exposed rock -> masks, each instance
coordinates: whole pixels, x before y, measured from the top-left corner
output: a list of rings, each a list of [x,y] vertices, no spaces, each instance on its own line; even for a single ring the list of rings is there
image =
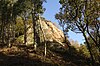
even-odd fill
[[[41,28],[43,29],[46,39],[46,41],[55,42],[59,43],[63,45],[62,43],[64,40],[64,35],[62,31],[58,28],[50,21],[45,20],[41,20]],[[33,42],[32,41],[33,35],[33,31],[32,26],[28,29],[27,34],[27,42],[28,40],[27,44],[32,44]]]
[[[46,38],[49,42],[50,40],[54,41],[58,41],[63,42],[64,38],[64,36],[63,32],[59,29],[51,22],[46,20],[47,21],[42,21],[42,23],[41,24],[43,25],[41,25],[43,29],[45,33],[46,37]]]
[[[64,41],[64,35],[62,31],[58,28],[57,29],[57,25],[56,27],[55,24],[50,21],[43,19],[40,20],[39,19],[37,23],[40,25],[38,26],[37,24],[36,28],[36,29],[40,29],[37,31],[40,31],[36,34],[39,34],[40,40],[42,42],[44,42],[43,38],[43,34],[40,28],[41,25],[41,27],[44,32],[45,38],[46,36],[46,41],[49,42],[55,42],[62,45],[63,46],[65,45],[61,43]],[[27,45],[32,44],[33,44],[33,36],[34,38],[33,33],[33,29],[32,24],[28,25],[27,26],[28,30],[27,31],[27,44],[26,42]],[[22,40],[21,42],[25,43],[24,42],[24,35],[18,38]],[[40,22],[41,22],[41,23],[40,24]],[[38,39],[37,38],[37,40],[38,40]]]

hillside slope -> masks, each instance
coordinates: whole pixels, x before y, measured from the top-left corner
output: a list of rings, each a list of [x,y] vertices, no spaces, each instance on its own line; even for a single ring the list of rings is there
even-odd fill
[[[48,56],[44,57],[44,51],[43,46],[39,47],[38,48],[36,52],[35,51],[29,52],[33,49],[27,48],[27,49],[24,47],[25,48],[21,47],[17,47],[13,46],[12,48],[4,48],[0,49],[0,66],[88,66],[87,63],[87,62],[83,57],[79,56],[77,55],[79,54],[74,54],[72,56],[69,52],[65,51],[57,51],[48,49],[47,51],[47,55]]]

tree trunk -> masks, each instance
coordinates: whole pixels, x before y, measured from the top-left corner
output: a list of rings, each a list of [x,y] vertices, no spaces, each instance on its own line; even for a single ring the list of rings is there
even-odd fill
[[[85,29],[84,28],[79,26],[79,24],[76,22],[76,25],[78,28],[81,31],[85,39],[86,42],[87,44],[88,49],[90,53],[90,56],[91,56],[91,62],[92,62],[92,66],[94,66],[95,65],[95,61],[91,50],[91,47],[87,38],[87,36],[86,36],[85,31],[83,30],[82,29]],[[81,28],[82,28],[82,29]]]
[[[37,46],[35,38],[36,38],[36,34],[35,36],[36,32],[35,34],[36,30],[35,31],[36,23],[35,16],[34,12],[33,14],[34,10],[32,10],[32,18],[33,30],[33,37],[34,41],[33,46],[34,44],[34,50],[36,51]]]
[[[66,39],[66,34],[64,32],[64,26],[62,27],[63,29],[64,39],[64,43],[66,43],[70,51],[70,45],[68,44],[71,43],[66,40],[67,38]]]
[[[12,38],[12,25],[10,23],[9,27],[9,31],[8,35],[9,37],[8,38],[9,40],[8,43],[9,41],[8,46],[9,47],[11,48],[12,46],[11,42]]]
[[[4,44],[4,25],[3,14],[2,16],[2,24],[1,28],[2,34],[1,33],[2,37],[2,44]]]
[[[46,39],[44,31],[42,28],[41,19],[39,14],[39,18],[40,28],[43,34],[44,42],[44,55],[46,58],[47,50]]]
[[[27,36],[26,31],[27,33],[27,29],[26,25],[27,27],[26,20],[26,16],[24,20],[23,19],[24,27],[24,44],[27,45],[26,42],[27,44]]]
[[[15,39],[15,34],[16,22],[16,18],[14,18],[13,23],[14,21],[13,30],[13,42],[14,44],[16,37]]]
[[[84,32],[83,31],[83,35],[86,41],[88,49],[90,53],[92,64],[92,66],[95,66],[95,62],[91,49],[90,45],[86,36]]]

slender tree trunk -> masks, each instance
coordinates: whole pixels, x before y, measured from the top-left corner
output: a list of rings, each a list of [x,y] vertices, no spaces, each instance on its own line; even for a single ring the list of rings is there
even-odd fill
[[[88,49],[90,53],[92,64],[92,66],[95,66],[95,62],[91,49],[90,45],[86,36],[84,32],[83,31],[83,35],[86,41]]]
[[[13,18],[14,20],[13,15],[13,1],[11,1],[10,8],[11,6],[10,16],[11,16],[10,20],[11,20],[10,24],[11,22],[10,27],[10,34],[11,34],[9,38],[9,45],[8,45],[11,49],[12,45],[12,44],[14,40],[14,24],[13,20],[14,22]],[[7,17],[8,17],[8,16],[7,15]]]
[[[33,43],[35,52],[37,47],[36,40],[35,41],[36,38],[36,34],[35,36],[36,32],[35,34],[36,30],[35,31],[36,23],[35,14],[34,12],[33,14],[34,10],[32,10],[32,19],[33,29],[33,33],[34,45]]]
[[[24,21],[23,19],[24,27],[24,44],[27,45],[26,42],[27,44],[27,36],[26,31],[27,33],[27,29],[26,25],[27,27],[26,20],[26,16]]]
[[[95,60],[94,60],[93,54],[92,55],[91,46],[90,45],[84,30],[82,30],[83,29],[83,27],[80,28],[79,24],[76,22],[76,24],[78,28],[82,33],[85,39],[86,43],[87,43],[87,46],[90,53],[90,56],[91,56],[91,62],[92,62],[92,66],[95,66]],[[81,28],[82,28],[82,29]]]
[[[12,31],[13,35],[13,39],[12,39],[14,44],[15,40],[15,34],[16,22],[16,16],[14,14],[14,9],[13,11],[14,5],[12,0],[11,8],[12,6],[11,14],[12,12],[12,16],[11,20],[13,23],[13,29],[12,27],[13,31],[12,29],[13,33]],[[12,46],[12,45],[11,44],[11,46]]]
[[[40,15],[39,16],[39,17],[40,29],[42,31],[44,40],[44,55],[46,58],[47,50],[46,39],[46,37],[44,31],[42,27]]]
[[[64,39],[64,43],[66,43],[70,51],[70,46],[69,43],[71,43],[67,41],[66,34],[64,32],[64,27],[63,25],[63,29]]]
[[[12,46],[11,42],[12,38],[12,26],[11,22],[9,26],[9,31],[8,35],[9,37],[8,36],[9,40],[8,43],[9,41],[8,46],[9,47],[11,48]]]
[[[0,25],[0,45],[1,43],[1,38],[2,32],[1,29],[2,31],[1,26],[1,22]]]
[[[16,18],[14,18],[13,21],[14,22],[13,29],[13,42],[14,44],[16,37],[15,39],[15,34],[16,22]]]
[[[2,24],[1,28],[2,34],[2,44],[4,44],[4,21],[2,16]]]
[[[10,23],[8,23],[7,26],[7,46],[9,45],[9,41],[10,35],[9,37],[10,33]]]

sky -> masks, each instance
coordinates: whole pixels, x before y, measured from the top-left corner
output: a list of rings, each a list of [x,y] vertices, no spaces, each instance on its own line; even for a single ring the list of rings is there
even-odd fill
[[[44,18],[53,22],[56,22],[58,25],[58,22],[55,18],[55,14],[59,12],[60,4],[59,5],[59,0],[47,0],[47,3],[45,3],[44,2],[43,7],[47,9],[46,10],[43,15],[43,17],[46,17]],[[69,31],[71,32],[68,32],[69,40],[72,39],[75,41],[78,41],[80,44],[84,42],[84,36],[83,38],[82,34],[77,34],[73,32]]]

